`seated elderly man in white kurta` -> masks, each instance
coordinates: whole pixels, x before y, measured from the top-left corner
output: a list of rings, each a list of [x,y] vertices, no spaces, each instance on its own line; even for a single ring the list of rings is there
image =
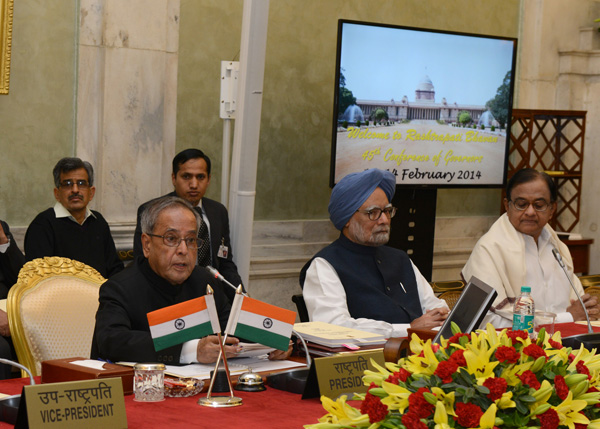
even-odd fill
[[[339,238],[316,254],[301,270],[300,282],[310,319],[371,332],[390,337],[406,337],[408,328],[427,329],[441,326],[449,312],[447,304],[435,296],[431,287],[404,251],[386,246],[390,236],[391,219],[397,210],[391,205],[396,183],[393,173],[376,169],[371,169],[358,173],[352,173],[341,179],[332,192],[328,209],[332,223],[340,232]]]
[[[583,293],[581,282],[573,273],[573,262],[567,246],[561,242],[556,233],[547,223],[556,211],[557,190],[555,184],[547,174],[531,169],[524,169],[519,171],[509,180],[504,203],[506,211],[479,240],[462,271],[463,278],[468,281],[473,275],[496,289],[498,295],[482,324],[491,323],[497,328],[512,327],[512,308],[522,286],[530,286],[536,310],[552,312],[557,314],[556,324],[586,319],[584,311],[565,274],[552,252],[554,248],[558,250],[566,266],[568,275],[582,297],[591,319],[597,319],[600,313],[596,298]]]

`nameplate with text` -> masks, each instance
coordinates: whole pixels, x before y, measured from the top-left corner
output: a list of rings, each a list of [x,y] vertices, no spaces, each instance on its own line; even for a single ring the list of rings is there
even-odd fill
[[[335,399],[344,394],[348,395],[350,399],[354,393],[361,393],[366,392],[368,387],[363,384],[362,378],[364,371],[368,369],[376,371],[371,363],[371,359],[383,366],[385,362],[383,351],[382,349],[374,350],[339,354],[330,357],[318,358],[314,360],[319,388],[320,394]]]
[[[102,379],[33,385],[24,387],[15,428],[26,427],[28,422],[29,427],[50,428],[108,428],[127,428],[127,422],[122,383],[121,378],[108,378]]]

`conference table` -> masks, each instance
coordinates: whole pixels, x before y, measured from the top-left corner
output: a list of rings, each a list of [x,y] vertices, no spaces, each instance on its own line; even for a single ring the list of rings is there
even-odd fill
[[[260,392],[247,392],[234,390],[234,394],[242,399],[244,405],[228,408],[213,408],[197,405],[198,399],[207,396],[205,392],[186,398],[166,398],[163,402],[147,403],[133,401],[133,395],[125,395],[124,399],[129,428],[163,428],[171,426],[175,428],[233,428],[258,429],[281,428],[302,428],[304,424],[318,423],[318,418],[326,414],[318,398],[302,400],[300,394],[290,393],[267,386],[267,390]],[[0,381],[0,393],[12,395],[21,393],[23,386],[29,384],[29,378],[17,378]],[[587,326],[572,323],[555,325],[556,331],[560,330],[563,337],[587,332]],[[14,427],[8,423],[0,422],[0,429]],[[350,401],[351,405],[359,407],[360,403],[356,401]],[[600,327],[594,327],[595,331],[600,332]],[[40,377],[36,377],[36,383],[40,383]]]
[[[318,418],[326,413],[318,398],[302,400],[301,395],[278,390],[267,386],[267,390],[260,392],[247,392],[234,390],[234,394],[242,399],[243,403],[241,406],[226,408],[212,408],[196,404],[199,398],[206,396],[206,391],[189,398],[166,398],[161,402],[147,403],[133,401],[133,395],[125,395],[125,406],[129,428],[220,428],[266,429],[271,428],[302,428],[304,424],[318,423]],[[29,379],[19,378],[0,381],[0,392],[7,394],[20,394],[23,386],[29,384]],[[0,429],[14,427],[8,423],[0,422]],[[40,377],[36,377],[36,383],[40,382]],[[226,394],[220,393],[213,396]]]

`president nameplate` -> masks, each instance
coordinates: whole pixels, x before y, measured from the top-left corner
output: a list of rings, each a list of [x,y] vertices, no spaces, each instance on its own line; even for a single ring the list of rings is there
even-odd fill
[[[341,395],[345,394],[352,398],[354,393],[361,393],[366,392],[368,387],[363,384],[362,377],[366,369],[376,371],[371,362],[371,358],[380,365],[384,366],[385,361],[382,349],[361,352],[343,353],[329,357],[315,359],[314,361],[320,394],[335,399]]]

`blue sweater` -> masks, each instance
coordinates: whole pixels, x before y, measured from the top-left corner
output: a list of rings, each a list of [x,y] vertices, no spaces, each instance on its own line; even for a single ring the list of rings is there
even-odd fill
[[[345,289],[347,305],[351,318],[366,318],[385,321],[389,323],[409,323],[423,315],[421,307],[415,275],[409,258],[405,252],[388,246],[371,247],[358,244],[351,241],[341,233],[339,238],[316,254],[303,268],[300,275],[300,282],[303,287],[307,269],[314,258],[319,257],[328,261],[336,271]]]

